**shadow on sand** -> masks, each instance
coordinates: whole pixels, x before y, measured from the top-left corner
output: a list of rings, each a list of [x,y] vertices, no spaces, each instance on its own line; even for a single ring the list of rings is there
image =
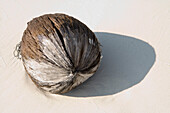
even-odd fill
[[[156,58],[155,52],[152,46],[145,42],[132,37],[121,35],[109,33],[99,32],[94,33],[99,40],[102,46],[102,54],[103,56],[101,64],[97,72],[90,78],[85,82],[71,91],[63,95],[77,97],[88,97],[99,96],[112,95],[131,87],[137,84],[141,81],[142,81],[149,71],[153,65],[155,61],[155,56]]]

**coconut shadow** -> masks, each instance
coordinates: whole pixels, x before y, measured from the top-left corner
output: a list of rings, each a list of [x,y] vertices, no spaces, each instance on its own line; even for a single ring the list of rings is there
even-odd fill
[[[142,81],[149,71],[153,65],[156,57],[155,52],[153,47],[147,43],[141,40],[132,37],[121,35],[110,33],[99,32],[95,32],[96,37],[98,38],[102,46],[102,54],[103,56],[102,61],[98,70],[94,75],[85,82],[79,86],[67,93],[66,93],[62,95],[77,97],[86,97],[101,96],[112,95],[122,91],[131,87],[137,84],[141,81]]]

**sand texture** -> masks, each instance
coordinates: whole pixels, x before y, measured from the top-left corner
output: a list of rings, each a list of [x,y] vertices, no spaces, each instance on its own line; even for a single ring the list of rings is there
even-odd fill
[[[60,0],[1,0],[0,3],[0,113],[169,113],[170,109],[170,0],[98,0],[86,0],[82,1],[78,0],[72,0],[68,1]],[[58,95],[45,93],[38,89],[26,74],[21,60],[19,60],[12,55],[16,45],[21,41],[23,33],[26,28],[27,24],[33,18],[48,13],[65,13],[78,19],[89,27],[95,34],[102,46],[101,48],[103,57],[99,68],[95,75],[79,86],[66,94]]]

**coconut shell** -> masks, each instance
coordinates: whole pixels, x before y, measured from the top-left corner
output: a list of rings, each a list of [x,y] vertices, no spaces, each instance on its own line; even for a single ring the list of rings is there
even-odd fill
[[[21,43],[21,48],[20,48],[23,64],[27,73],[36,85],[43,90],[53,93],[64,93],[69,91],[73,88],[77,86],[85,81],[95,73],[99,66],[101,59],[101,53],[100,44],[97,39],[94,33],[84,24],[78,20],[70,16],[63,14],[48,14],[35,18],[26,24],[29,24],[24,32]]]

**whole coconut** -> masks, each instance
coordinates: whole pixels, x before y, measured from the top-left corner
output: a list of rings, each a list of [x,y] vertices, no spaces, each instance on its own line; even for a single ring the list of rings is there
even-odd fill
[[[22,59],[25,69],[27,73],[35,84],[40,88],[46,91],[53,93],[64,93],[68,91],[80,84],[86,80],[94,74],[98,68],[101,60],[101,53],[100,44],[97,39],[93,32],[84,24],[78,20],[70,16],[63,14],[47,14],[42,16],[35,18],[29,22],[27,27],[23,35],[20,47],[20,51]]]

